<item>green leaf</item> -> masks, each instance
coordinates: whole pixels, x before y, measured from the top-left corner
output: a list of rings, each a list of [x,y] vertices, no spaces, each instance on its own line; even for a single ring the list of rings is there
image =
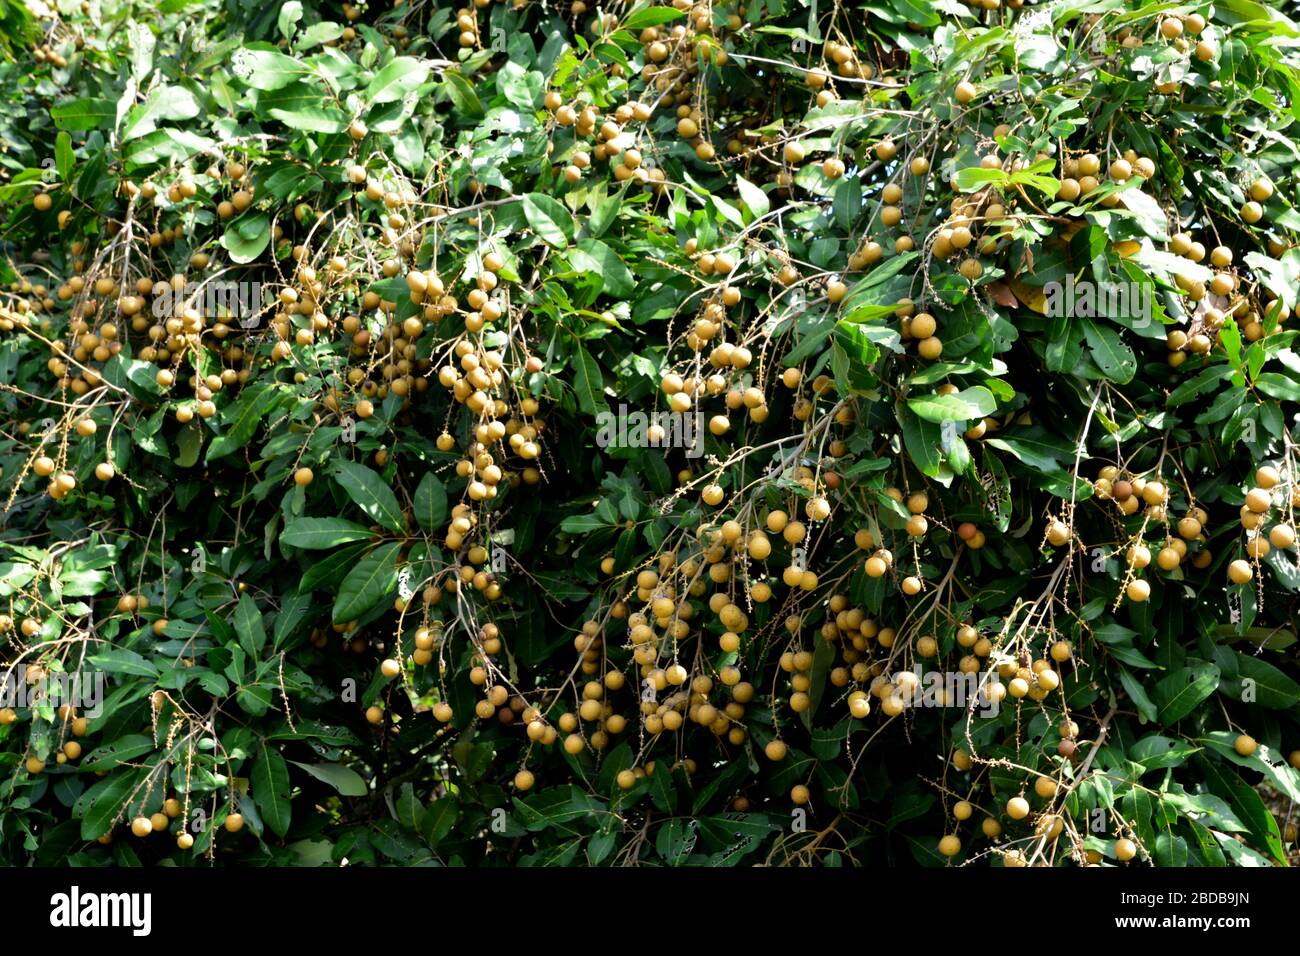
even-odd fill
[[[421,834],[431,846],[435,846],[450,833],[459,816],[460,810],[458,801],[453,796],[445,796],[436,800],[427,807],[421,821]]]
[[[697,838],[697,823],[693,820],[673,818],[659,826],[655,842],[655,849],[669,866],[681,866],[693,849]]]
[[[941,434],[937,425],[919,418],[908,408],[896,406],[895,413],[902,431],[905,448],[914,463],[925,474],[931,477],[937,476],[942,459],[941,448]]]
[[[1037,471],[1048,472],[1059,470],[1062,463],[1068,463],[1073,467],[1074,449],[1062,439],[1050,434],[1039,425],[1026,428],[1007,429],[986,439],[985,443],[1009,452],[1025,465]]]
[[[159,86],[150,91],[145,100],[130,111],[122,130],[123,142],[148,134],[156,129],[159,120],[190,120],[198,116],[200,109],[198,101],[189,90],[179,86]]]
[[[284,837],[288,832],[291,810],[289,773],[285,759],[279,752],[262,744],[257,758],[253,764],[250,776],[251,791],[261,819],[277,836]]]
[[[1231,762],[1262,774],[1275,789],[1292,801],[1300,803],[1300,770],[1291,767],[1285,757],[1264,743],[1258,743],[1255,752],[1248,756],[1241,756],[1235,749],[1236,734],[1228,731],[1211,731],[1200,738],[1198,742]]]
[[[577,395],[580,410],[589,415],[594,415],[606,407],[602,373],[599,365],[593,356],[579,343],[576,347],[573,365],[575,391]]]
[[[1237,675],[1231,679],[1225,678],[1219,686],[1219,690],[1234,699],[1250,701],[1268,708],[1288,710],[1300,704],[1300,685],[1275,666],[1255,656],[1238,653],[1236,657],[1237,663]]]
[[[1218,687],[1220,675],[1219,667],[1211,662],[1188,660],[1188,665],[1173,672],[1157,683],[1154,689],[1154,698],[1159,708],[1160,723],[1167,726],[1187,716]]]
[[[150,678],[157,678],[159,674],[158,669],[135,651],[122,648],[115,648],[101,651],[88,657],[87,662],[99,669],[113,673],[119,673]]]
[[[736,178],[736,185],[741,198],[750,211],[754,218],[763,217],[770,209],[770,201],[766,193],[760,188],[739,174]]]
[[[556,248],[566,248],[573,239],[574,229],[572,216],[564,206],[552,197],[537,193],[530,193],[523,197],[522,204],[526,220],[535,233],[548,244]]]
[[[157,746],[151,737],[143,734],[128,734],[100,747],[83,757],[79,765],[82,770],[94,771],[109,770],[121,764],[127,763],[156,750]]]
[[[1150,735],[1136,742],[1129,750],[1129,759],[1141,764],[1147,771],[1164,768],[1180,766],[1192,755],[1200,751],[1200,748],[1184,740],[1157,735]]]
[[[960,192],[967,193],[976,192],[990,185],[1002,186],[1008,182],[1008,173],[999,168],[987,169],[980,167],[967,167],[957,171],[955,178],[957,188]]]
[[[268,115],[294,130],[330,134],[342,133],[349,125],[349,117],[345,112],[333,107],[314,105],[314,106],[297,108],[271,107],[266,110]],[[249,261],[245,259],[235,261]]]
[[[1202,756],[1197,759],[1197,765],[1201,770],[1211,791],[1228,802],[1241,820],[1248,826],[1251,833],[1257,840],[1257,846],[1264,849],[1280,862],[1285,863],[1286,857],[1276,822],[1257,792],[1252,788],[1233,770],[1221,762]]]
[[[235,610],[233,624],[241,645],[250,656],[258,658],[266,643],[267,637],[262,619],[262,615],[254,600],[246,593],[241,593],[239,601]]]
[[[463,75],[457,71],[448,71],[443,75],[444,87],[455,105],[458,111],[470,118],[478,118],[484,115],[483,107],[473,87]]]
[[[254,261],[263,253],[270,243],[271,235],[270,219],[266,214],[249,212],[229,222],[222,234],[221,244],[230,254],[232,261],[242,264]]]
[[[415,58],[401,56],[392,60],[377,72],[365,91],[365,97],[371,104],[381,104],[399,100],[408,93],[416,89],[426,81],[429,75],[429,68],[424,64]]]
[[[1262,392],[1272,398],[1300,403],[1300,384],[1278,372],[1262,372],[1257,376],[1254,384]]]
[[[309,594],[300,594],[295,592],[284,595],[276,615],[272,637],[274,649],[279,650],[286,639],[310,620],[309,613],[312,609],[313,603]]]
[[[635,279],[625,263],[608,245],[595,239],[583,239],[576,248],[568,250],[567,257],[576,271],[597,275],[602,281],[603,290],[611,296],[622,297],[630,295],[635,289]]]
[[[298,594],[306,594],[314,589],[333,589],[361,557],[369,545],[363,544],[349,546],[331,554],[315,564],[303,574],[298,587]]]
[[[117,818],[125,811],[128,800],[141,782],[141,777],[147,771],[141,770],[133,773],[121,772],[113,774],[86,790],[78,799],[73,809],[74,815],[80,817],[80,835],[83,840],[92,841],[109,832]]]
[[[55,154],[56,166],[60,179],[66,182],[70,180],[74,171],[75,158],[70,135],[65,131],[61,131],[56,135]]]
[[[347,797],[363,797],[370,792],[365,780],[354,770],[339,763],[326,763],[310,764],[297,761],[290,761],[317,779],[330,785],[341,795]]]
[[[162,391],[156,381],[157,367],[144,361],[125,358],[120,354],[112,357],[104,363],[103,374],[106,381],[118,387],[125,388],[140,398],[162,395]]]
[[[444,484],[434,473],[428,472],[417,487],[413,500],[415,516],[419,525],[426,533],[433,534],[441,530],[446,520],[448,500]]]
[[[1148,722],[1155,722],[1157,718],[1157,708],[1145,691],[1141,681],[1136,678],[1126,667],[1121,666],[1119,670],[1119,676],[1125,691],[1134,704],[1140,716]]]
[[[395,494],[382,477],[365,465],[340,460],[335,466],[333,473],[335,479],[344,489],[355,504],[368,516],[385,527],[397,533],[405,533],[405,520]]]
[[[302,62],[277,50],[268,44],[257,43],[236,51],[231,59],[231,71],[251,88],[266,91],[273,91],[311,75],[311,70]]]
[[[401,546],[400,542],[392,542],[377,548],[358,562],[341,582],[331,616],[334,623],[343,623],[358,619],[379,604],[396,589],[398,581],[398,562]]]
[[[344,29],[340,24],[329,22],[319,22],[308,27],[299,34],[293,48],[301,52],[337,39],[342,35]]]
[[[306,517],[293,520],[286,525],[280,536],[280,542],[294,547],[310,550],[319,550],[331,548],[340,544],[368,540],[374,537],[373,533],[367,528],[348,520],[339,518],[319,518]]]
[[[113,126],[116,115],[116,106],[112,100],[88,97],[79,97],[50,108],[50,116],[61,130],[82,131],[96,129],[109,129]]]
[[[299,0],[288,0],[281,8],[277,20],[277,26],[282,36],[287,40],[292,40],[297,25],[303,17],[303,8]]]
[[[201,450],[204,437],[203,427],[194,420],[181,428],[177,436],[177,453],[175,461],[178,466],[184,468],[189,468],[196,464]]]
[[[930,422],[941,423],[951,421],[963,422],[992,415],[996,411],[997,401],[992,392],[982,386],[975,386],[959,392],[945,395],[934,394],[908,398],[908,406],[920,418]]]
[[[209,445],[205,460],[210,463],[243,447],[252,438],[262,419],[281,398],[283,393],[264,383],[258,383],[249,386],[241,393],[234,403],[223,411],[221,419],[227,426],[225,432],[214,439]]]
[[[685,11],[670,7],[649,5],[641,5],[626,16],[620,25],[623,30],[634,32],[669,22],[684,15]]]
[[[1137,370],[1137,360],[1131,349],[1123,342],[1117,329],[1110,325],[1102,324],[1087,318],[1076,318],[1076,323],[1082,328],[1092,357],[1107,378],[1118,383],[1130,382]]]

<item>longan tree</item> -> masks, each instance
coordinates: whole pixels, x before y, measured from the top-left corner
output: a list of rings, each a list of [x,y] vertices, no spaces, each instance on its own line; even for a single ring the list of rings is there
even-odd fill
[[[360,5],[58,2],[44,19],[0,3],[0,659],[12,693],[0,711],[0,856],[5,862],[558,865],[1284,865],[1295,844],[1300,736],[1295,627],[1300,456],[1291,433],[1300,397],[1292,320],[1300,274],[1296,125],[1300,26],[1253,0],[1160,7],[1119,0],[809,3],[788,0]]]

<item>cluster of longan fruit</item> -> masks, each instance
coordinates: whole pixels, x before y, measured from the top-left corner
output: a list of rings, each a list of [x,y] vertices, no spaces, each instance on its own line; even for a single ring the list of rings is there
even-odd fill
[[[643,124],[653,116],[653,107],[643,102],[621,103],[602,119],[593,105],[581,103],[569,104],[558,90],[548,90],[543,102],[559,127],[574,129],[575,139],[572,147],[563,154],[568,160],[563,170],[563,177],[570,185],[579,182],[594,162],[607,164],[616,182],[631,180],[644,185],[661,185],[666,179],[663,170],[644,156],[639,146],[640,139],[626,130],[634,123]],[[583,140],[596,140],[590,147]]]
[[[1265,557],[1275,548],[1286,550],[1295,546],[1296,531],[1288,516],[1300,500],[1300,495],[1290,481],[1284,483],[1282,476],[1276,467],[1265,464],[1256,469],[1255,486],[1247,491],[1239,513],[1241,524],[1246,533],[1245,551],[1250,560],[1237,559],[1229,564],[1228,573],[1233,584],[1245,584],[1253,578],[1253,563]],[[1272,520],[1272,527],[1265,530],[1276,507],[1284,511],[1283,517]]]

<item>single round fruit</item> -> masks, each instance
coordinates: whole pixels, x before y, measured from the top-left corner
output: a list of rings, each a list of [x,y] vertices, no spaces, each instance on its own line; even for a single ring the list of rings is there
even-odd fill
[[[943,856],[951,858],[957,855],[961,849],[961,842],[957,836],[949,834],[941,838],[938,845],[938,850]]]
[[[304,487],[312,483],[314,476],[312,469],[305,467],[301,467],[294,472],[294,480],[297,485]]]
[[[1254,488],[1247,493],[1245,499],[1245,505],[1249,510],[1258,514],[1266,513],[1270,509],[1272,502],[1271,496],[1267,490],[1260,488]]]
[[[1137,854],[1137,847],[1134,842],[1126,838],[1121,838],[1115,842],[1115,854],[1117,859],[1121,862],[1127,862],[1135,858]]]
[[[1135,579],[1130,581],[1126,589],[1126,593],[1129,599],[1135,603],[1142,603],[1147,601],[1150,596],[1150,586],[1146,581],[1139,579]]]
[[[1274,194],[1274,187],[1271,181],[1266,178],[1260,178],[1250,185],[1249,192],[1250,198],[1255,201],[1261,203],[1267,201]]]
[[[1241,757],[1248,757],[1254,754],[1258,745],[1255,739],[1249,735],[1241,734],[1234,741],[1234,749]]]
[[[149,835],[153,832],[153,826],[149,817],[141,815],[134,818],[131,823],[131,831],[136,837],[143,838]]]
[[[1007,815],[1014,820],[1021,820],[1027,817],[1030,812],[1030,806],[1027,800],[1022,797],[1013,797],[1007,802],[1006,809]]]
[[[1256,474],[1256,482],[1258,486],[1266,490],[1274,487],[1281,482],[1281,475],[1277,468],[1269,465],[1265,465],[1258,468]]]
[[[1228,570],[1230,580],[1235,584],[1244,584],[1252,579],[1253,575],[1253,570],[1250,564],[1246,561],[1242,559],[1237,559],[1230,563]]]
[[[224,827],[228,832],[233,833],[239,832],[243,828],[244,819],[241,813],[229,813],[224,821]]]

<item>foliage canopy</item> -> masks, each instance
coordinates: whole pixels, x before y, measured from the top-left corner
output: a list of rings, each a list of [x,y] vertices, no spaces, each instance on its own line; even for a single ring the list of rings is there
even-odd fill
[[[575,3],[349,4],[0,0],[0,658],[31,695],[0,711],[0,858],[9,863],[556,864],[1285,865],[1300,793],[1294,512],[1300,493],[1293,425],[1300,389],[1291,318],[1298,302],[1300,27],[1254,0],[1175,5],[1089,0],[1037,4],[902,0],[808,6],[789,0]],[[105,676],[99,707],[58,699],[59,673]],[[965,680],[994,681],[964,701]]]

